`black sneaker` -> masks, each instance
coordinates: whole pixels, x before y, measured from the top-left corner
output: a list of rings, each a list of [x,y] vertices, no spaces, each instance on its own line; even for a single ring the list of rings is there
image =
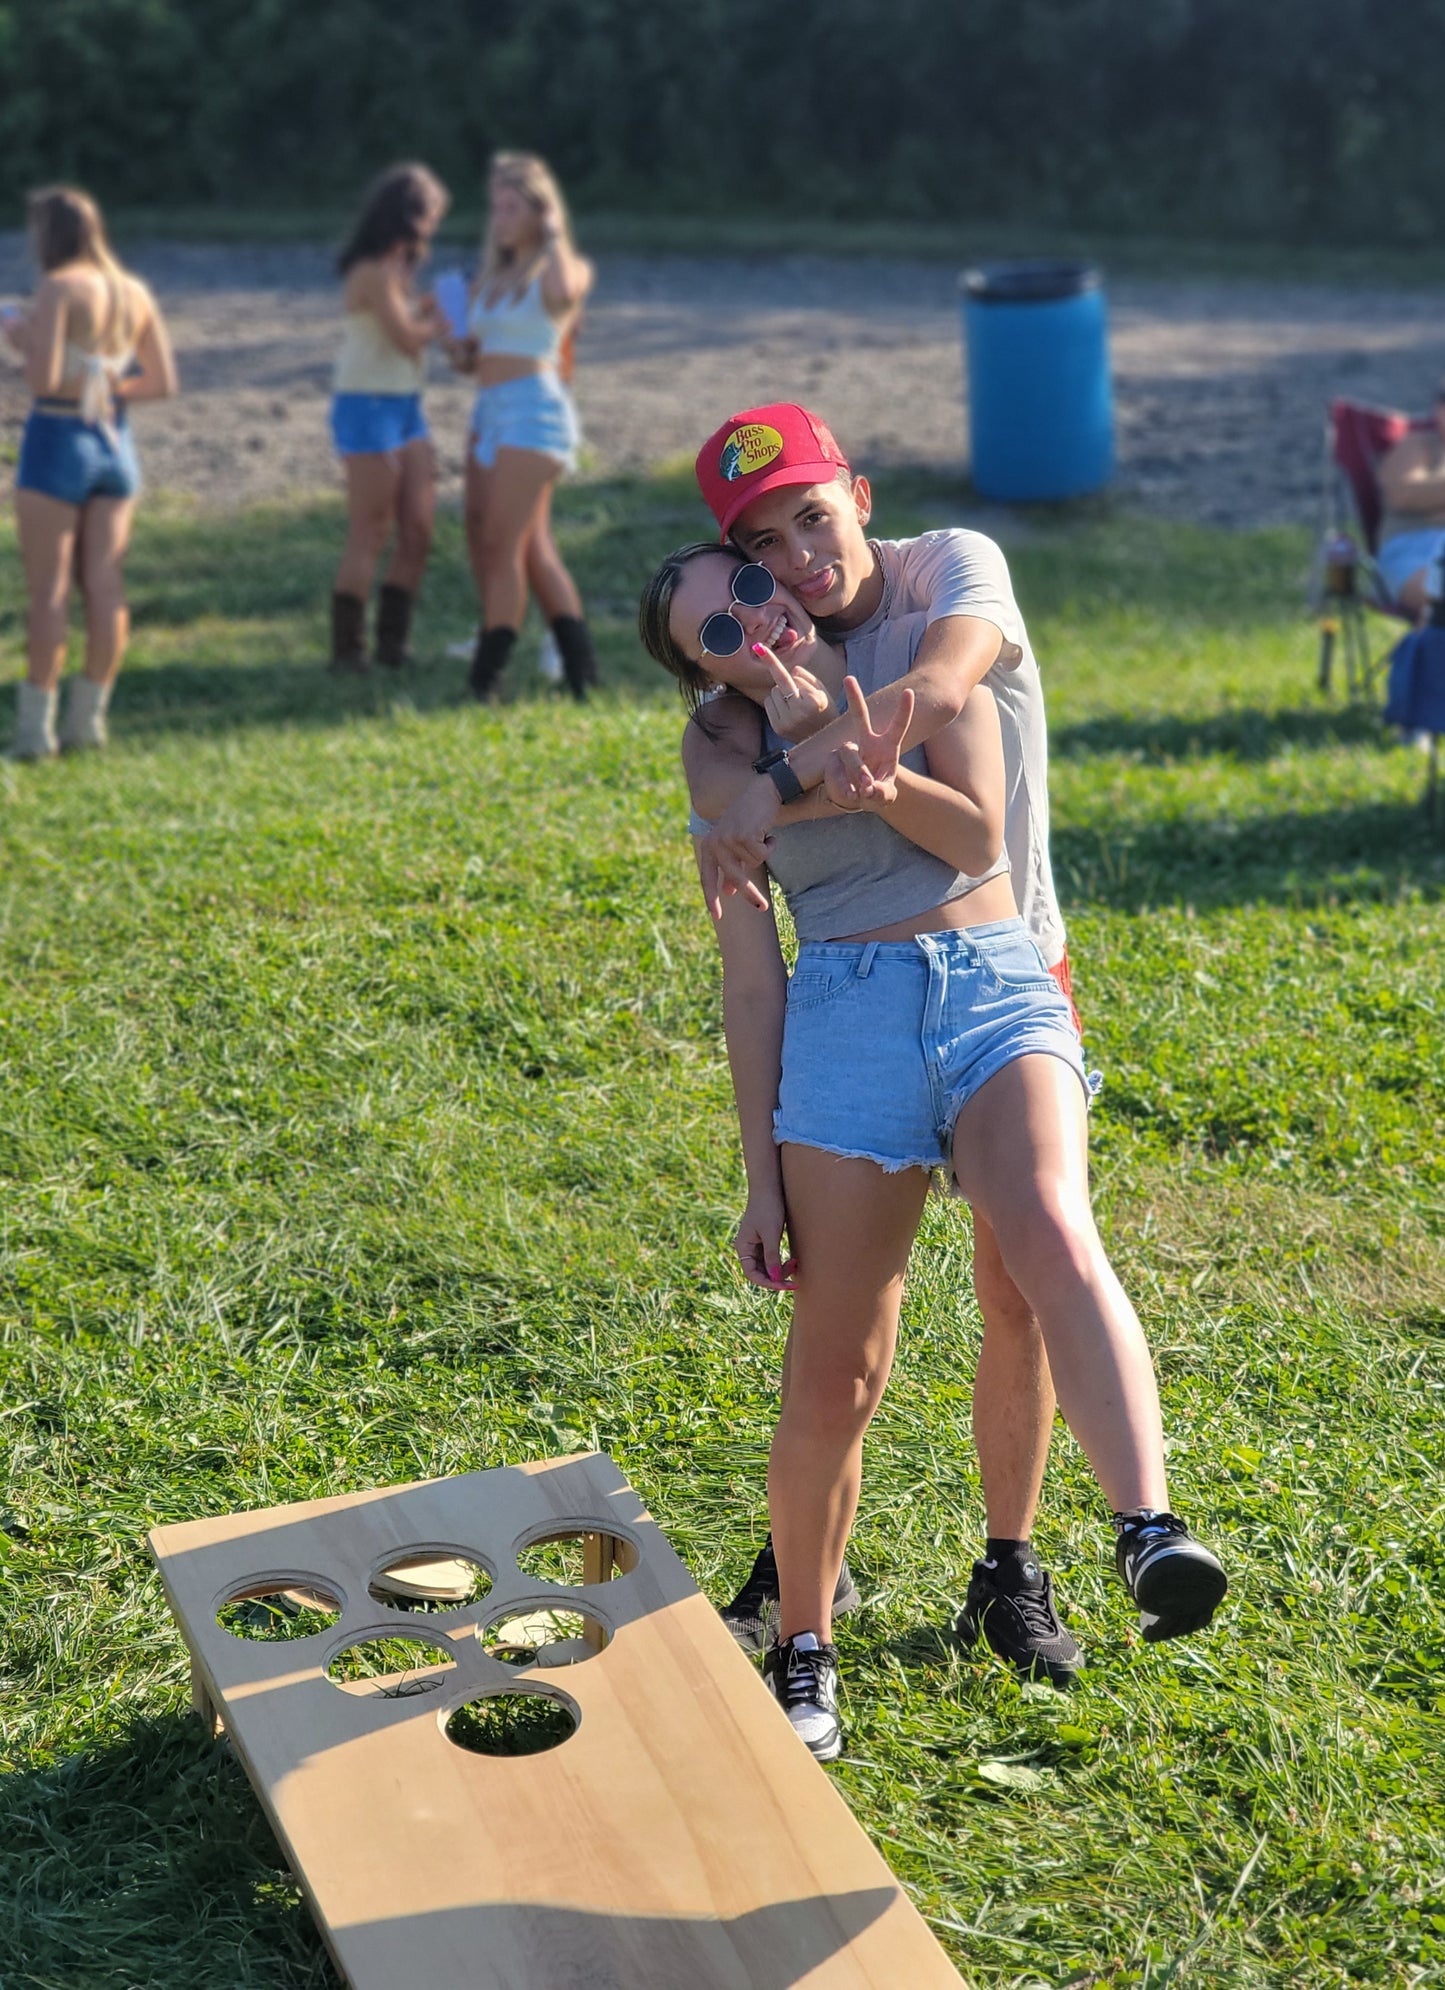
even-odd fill
[[[842,1752],[842,1735],[837,1713],[838,1676],[836,1650],[832,1645],[821,1644],[812,1633],[806,1632],[769,1647],[764,1658],[763,1672],[765,1683],[784,1710],[795,1731],[817,1760],[826,1762],[836,1760]]]
[[[1171,1513],[1143,1510],[1132,1514],[1116,1514],[1116,1561],[1120,1576],[1139,1609],[1144,1640],[1154,1642],[1190,1634],[1205,1629],[1226,1592],[1229,1580],[1217,1558],[1191,1536],[1185,1523]]]
[[[1060,1689],[1072,1686],[1081,1663],[1080,1649],[1059,1618],[1053,1600],[1051,1576],[1032,1559],[1004,1568],[985,1561],[975,1562],[964,1606],[953,1622],[956,1635],[967,1646],[973,1646],[981,1635],[995,1654],[1008,1663],[1024,1678],[1045,1679]]]
[[[741,1590],[719,1613],[741,1648],[754,1653],[763,1652],[768,1648],[771,1623],[776,1614],[779,1598],[779,1578],[770,1534]],[[861,1598],[845,1559],[841,1568],[833,1599],[832,1614],[836,1617],[860,1608]]]

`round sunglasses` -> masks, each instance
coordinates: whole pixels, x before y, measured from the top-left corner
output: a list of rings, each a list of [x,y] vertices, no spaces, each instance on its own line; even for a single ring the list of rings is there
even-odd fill
[[[747,638],[741,624],[730,608],[710,615],[701,625],[699,637],[702,654],[722,658],[732,657],[741,650]],[[760,607],[772,599],[776,591],[776,579],[766,567],[757,562],[738,566],[732,577],[731,600],[735,606]]]

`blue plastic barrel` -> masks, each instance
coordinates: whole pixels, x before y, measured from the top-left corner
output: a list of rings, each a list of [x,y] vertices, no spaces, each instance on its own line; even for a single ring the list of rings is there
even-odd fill
[[[1008,502],[1068,498],[1094,491],[1108,483],[1114,471],[1113,417],[1104,292],[1098,270],[1085,262],[1033,261],[989,265],[967,271],[961,279],[971,423],[973,485],[984,498]]]

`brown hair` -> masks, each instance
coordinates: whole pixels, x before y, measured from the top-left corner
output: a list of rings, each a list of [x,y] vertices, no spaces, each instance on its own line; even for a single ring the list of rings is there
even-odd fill
[[[743,565],[746,558],[729,543],[689,542],[666,557],[645,586],[640,600],[638,624],[640,640],[648,653],[677,679],[682,696],[693,718],[701,725],[700,709],[714,685],[701,662],[689,657],[676,641],[670,627],[671,610],[677,586],[686,568],[701,555],[721,555]]]
[[[81,189],[63,184],[33,190],[27,197],[26,211],[40,268],[45,274],[74,262],[89,262],[101,272],[112,291],[115,307],[98,341],[101,351],[120,352],[128,347],[134,329],[125,272],[110,247],[100,209],[94,200]]]
[[[344,277],[357,262],[379,259],[401,244],[412,262],[418,261],[423,238],[423,223],[450,205],[450,192],[429,168],[418,162],[406,162],[388,168],[371,183],[363,197],[357,218],[337,257],[337,272]]]

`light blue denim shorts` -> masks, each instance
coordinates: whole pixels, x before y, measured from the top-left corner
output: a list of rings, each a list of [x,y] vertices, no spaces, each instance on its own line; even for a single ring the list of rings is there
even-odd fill
[[[1429,528],[1394,535],[1379,547],[1376,563],[1392,598],[1397,600],[1401,590],[1412,574],[1428,566],[1445,544],[1445,529]]]
[[[554,372],[550,370],[480,389],[473,408],[471,442],[476,463],[485,469],[493,466],[498,448],[505,446],[537,451],[555,458],[566,472],[575,469],[576,455],[581,438],[575,408],[565,386]]]
[[[1058,1057],[1074,1071],[1088,1100],[1094,1089],[1066,998],[1020,918],[892,942],[802,944],[788,987],[779,1103],[774,1116],[774,1140],[874,1162],[890,1174],[911,1167],[951,1169],[952,1130],[961,1109],[993,1075],[1021,1056],[1040,1053]]]

